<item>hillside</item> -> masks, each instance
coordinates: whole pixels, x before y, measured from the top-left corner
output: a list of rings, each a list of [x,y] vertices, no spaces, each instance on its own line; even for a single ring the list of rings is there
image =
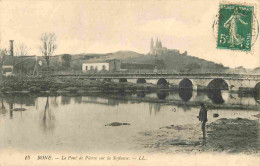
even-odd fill
[[[124,62],[128,62],[128,63],[132,62],[141,63],[149,63],[157,65],[160,68],[167,70],[174,70],[178,72],[203,72],[207,71],[214,72],[222,72],[229,68],[223,66],[222,64],[218,64],[195,57],[190,56],[185,53],[181,54],[175,50],[167,50],[167,51],[162,54],[164,55],[144,55],[140,56],[137,58],[128,58],[123,61]]]
[[[151,55],[147,54],[147,55],[142,54],[131,51],[120,51],[112,53],[102,54],[71,54],[71,69],[76,70],[81,70],[82,63],[90,59],[119,59],[123,63],[134,63],[151,64],[156,65],[158,69],[173,70],[171,71],[182,72],[223,72],[230,68],[228,68],[223,66],[223,65],[201,59],[187,55],[187,53],[180,54],[177,50],[167,50],[161,55]],[[52,70],[65,70],[61,66],[60,60],[62,55],[56,55],[52,57],[50,65]],[[34,67],[34,63],[31,61],[35,61],[35,58],[31,58],[31,60],[26,60],[24,64],[28,69]],[[43,64],[42,69],[46,71],[46,63],[43,57],[38,57],[38,60],[42,60]]]
[[[106,54],[109,59],[118,59],[123,60],[129,58],[138,58],[144,55],[142,54],[141,54],[131,51],[116,51],[118,52]]]

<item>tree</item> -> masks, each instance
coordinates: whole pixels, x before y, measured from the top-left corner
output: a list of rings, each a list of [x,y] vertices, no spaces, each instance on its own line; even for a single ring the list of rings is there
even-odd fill
[[[47,65],[47,70],[49,74],[49,69],[50,59],[54,52],[57,48],[57,46],[55,42],[56,42],[56,37],[55,33],[44,33],[43,35],[42,33],[41,40],[41,44],[42,44],[40,48],[41,52],[43,56],[46,61]]]
[[[65,68],[70,68],[70,64],[72,57],[70,54],[66,54],[62,55],[62,66]]]
[[[16,56],[20,56],[21,57],[21,61],[17,63],[20,63],[21,65],[20,71],[21,69],[22,73],[24,70],[23,63],[24,59],[25,61],[24,56],[27,56],[29,51],[29,49],[24,43],[20,43],[16,48],[15,54]]]
[[[2,67],[5,60],[5,56],[7,55],[7,50],[5,49],[1,50],[0,51],[0,70],[2,70]]]
[[[15,52],[16,56],[27,56],[29,51],[29,49],[24,43],[20,43],[16,48],[16,54]]]

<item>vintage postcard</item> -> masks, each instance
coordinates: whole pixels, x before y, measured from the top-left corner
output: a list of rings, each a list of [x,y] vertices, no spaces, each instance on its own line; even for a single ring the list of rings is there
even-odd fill
[[[260,8],[260,0],[231,0],[227,1],[213,0],[102,0],[0,0],[0,166],[70,166],[74,165],[95,166],[158,166],[255,166],[260,165],[260,40],[259,34]]]

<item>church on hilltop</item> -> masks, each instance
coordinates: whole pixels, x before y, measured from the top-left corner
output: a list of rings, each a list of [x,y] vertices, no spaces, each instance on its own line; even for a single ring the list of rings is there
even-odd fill
[[[167,48],[162,46],[162,42],[157,38],[155,44],[152,37],[150,45],[150,50],[149,54],[152,55],[163,55],[163,52],[167,51]]]

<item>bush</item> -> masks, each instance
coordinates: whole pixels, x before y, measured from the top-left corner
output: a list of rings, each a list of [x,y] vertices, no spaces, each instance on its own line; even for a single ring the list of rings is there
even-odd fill
[[[35,92],[34,93],[40,92],[41,89],[35,86],[33,86],[29,88],[30,93],[31,92]]]

